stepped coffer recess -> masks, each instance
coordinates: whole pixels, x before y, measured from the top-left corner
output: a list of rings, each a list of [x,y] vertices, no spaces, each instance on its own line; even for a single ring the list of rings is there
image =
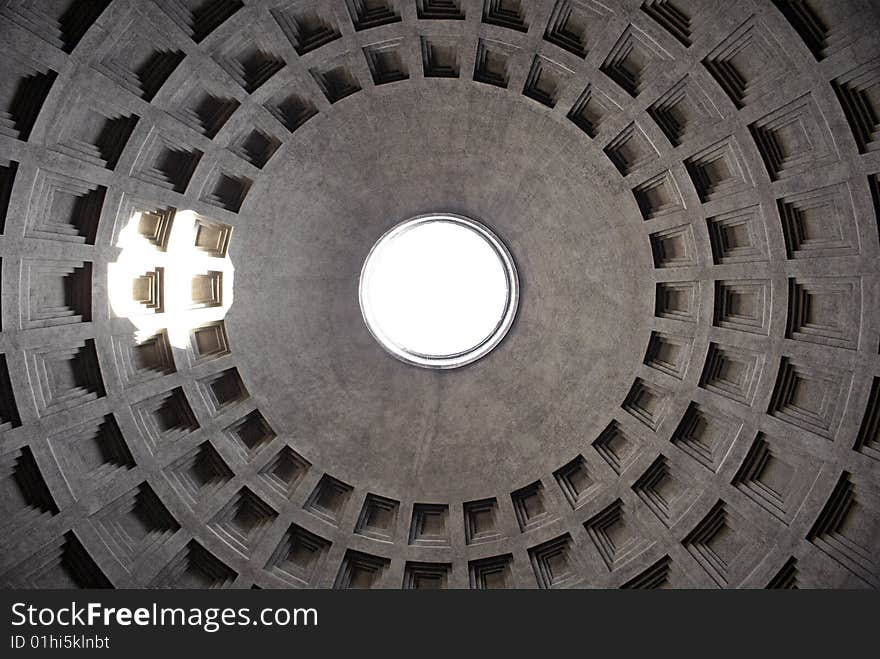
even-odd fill
[[[425,368],[448,369],[466,365],[486,355],[500,343],[514,321],[519,297],[518,277],[511,254],[495,234],[480,222],[453,214],[430,214],[409,219],[394,226],[377,241],[366,258],[360,277],[359,298],[364,321],[372,334],[384,349],[402,361]]]

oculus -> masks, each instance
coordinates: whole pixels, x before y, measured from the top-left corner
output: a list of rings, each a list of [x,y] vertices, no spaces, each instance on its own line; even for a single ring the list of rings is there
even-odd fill
[[[483,357],[498,345],[511,327],[516,313],[519,295],[518,277],[511,254],[495,234],[480,222],[455,214],[430,214],[409,219],[394,226],[375,243],[365,260],[359,281],[359,301],[365,323],[374,337],[387,352],[404,362],[424,368],[449,369],[463,366]]]

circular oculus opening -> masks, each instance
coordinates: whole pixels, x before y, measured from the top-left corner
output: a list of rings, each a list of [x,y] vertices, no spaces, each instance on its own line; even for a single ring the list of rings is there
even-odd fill
[[[466,365],[486,355],[503,339],[513,322],[518,302],[518,278],[511,255],[495,234],[479,222],[453,214],[431,214],[406,220],[386,232],[375,244],[365,260],[359,283],[359,301],[365,323],[374,337],[386,351],[404,362],[427,368],[449,369]]]

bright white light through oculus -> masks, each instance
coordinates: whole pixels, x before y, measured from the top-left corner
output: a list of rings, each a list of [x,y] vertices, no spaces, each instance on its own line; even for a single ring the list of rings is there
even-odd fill
[[[383,236],[372,249],[364,265],[360,283],[360,304],[366,324],[377,340],[391,353],[404,361],[425,367],[451,368],[469,363],[483,356],[498,344],[512,323],[518,298],[518,287],[516,273],[510,254],[497,238],[485,226],[463,217],[452,215],[430,215],[412,219],[398,225]]]
[[[223,319],[233,302],[234,268],[227,251],[231,229],[188,210],[179,210],[164,217],[156,214],[135,212],[120,232],[116,246],[121,248],[117,261],[108,265],[108,292],[112,311],[118,317],[128,318],[135,325],[135,339],[139,344],[164,330],[171,345],[178,348],[187,348],[191,330],[206,323]]]

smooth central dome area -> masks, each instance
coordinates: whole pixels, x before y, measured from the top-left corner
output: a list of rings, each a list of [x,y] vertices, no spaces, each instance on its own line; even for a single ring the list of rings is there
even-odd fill
[[[248,195],[262,230],[239,231],[231,247],[235,270],[235,302],[225,319],[241,365],[269,424],[317,468],[350,485],[406,502],[500,500],[543,474],[551,474],[583,451],[587,435],[601,433],[618,412],[644,356],[655,309],[654,265],[649,242],[632,240],[635,231],[645,231],[629,186],[617,186],[619,172],[599,158],[584,158],[582,148],[572,149],[574,125],[562,116],[557,123],[525,95],[515,94],[516,110],[485,85],[436,88],[427,82],[419,94],[387,84],[382,99],[357,94],[298,128],[289,147],[279,151]],[[366,324],[358,298],[360,279],[370,249],[399,220],[454,212],[486,223],[515,257],[519,302],[509,331],[487,357],[453,370],[408,367],[380,345]],[[552,154],[538,170],[511,156],[511,143],[523,154]],[[475,120],[475,117],[515,116],[516,122]],[[363,117],[380,117],[365,131]]]
[[[516,272],[509,254],[497,237],[481,224],[460,216],[444,214],[417,217],[399,224],[379,239],[366,259],[360,280],[360,303],[365,322],[373,335],[386,350],[403,361],[430,368],[452,368],[472,362],[486,354],[497,345],[509,328],[516,310],[517,294]]]

